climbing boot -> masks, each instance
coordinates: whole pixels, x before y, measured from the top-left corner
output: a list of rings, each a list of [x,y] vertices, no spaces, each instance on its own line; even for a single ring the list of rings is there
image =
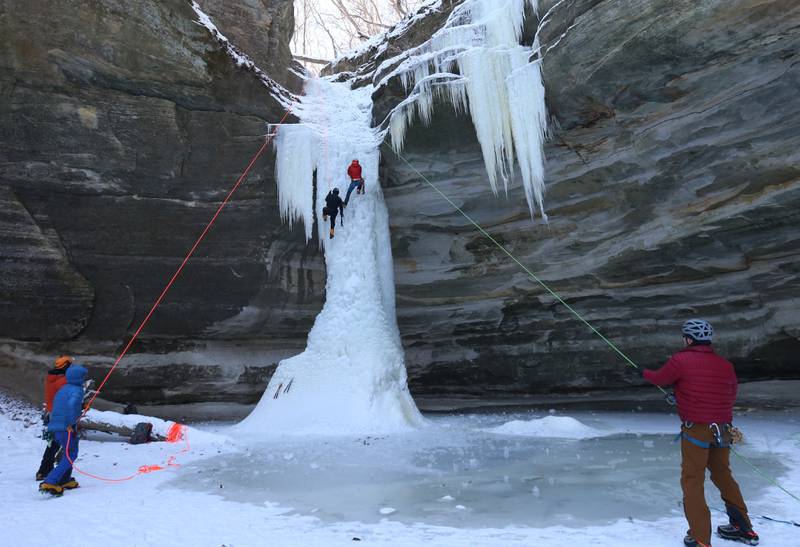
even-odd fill
[[[332,227],[329,232],[329,238],[332,239],[334,238],[334,230]]]
[[[683,541],[686,547],[711,547],[711,544],[704,544],[696,540],[691,536],[687,533]]]
[[[64,490],[70,490],[74,489],[79,488],[79,484],[73,477],[69,477],[69,478],[59,484]]]
[[[727,525],[722,525],[717,527],[717,532],[720,537],[724,539],[742,542],[748,545],[759,545],[759,537],[752,529],[746,530],[734,524],[729,524]]]
[[[63,495],[63,488],[59,485],[42,482],[39,487],[40,493],[50,495],[56,497]]]

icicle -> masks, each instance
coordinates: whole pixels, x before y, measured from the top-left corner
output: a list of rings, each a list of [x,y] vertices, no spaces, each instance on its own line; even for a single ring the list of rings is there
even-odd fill
[[[490,185],[494,194],[498,193],[500,180],[506,193],[517,164],[519,166],[531,215],[538,208],[546,220],[543,204],[544,182],[544,164],[543,143],[546,130],[546,112],[540,62],[529,63],[529,59],[538,48],[538,40],[529,48],[520,45],[527,7],[537,10],[537,0],[467,0],[453,10],[443,28],[400,64],[396,72],[409,96],[392,114],[388,125],[393,149],[402,150],[408,126],[417,118],[426,125],[431,122],[435,97],[448,101],[458,113],[469,111],[481,149]],[[445,82],[439,81],[448,76],[461,78]]]
[[[277,150],[276,171],[280,214],[283,221],[288,223],[290,227],[299,219],[304,223],[306,241],[311,240],[313,224],[313,178],[319,146],[319,140],[315,132],[304,124],[282,125],[273,141]]]

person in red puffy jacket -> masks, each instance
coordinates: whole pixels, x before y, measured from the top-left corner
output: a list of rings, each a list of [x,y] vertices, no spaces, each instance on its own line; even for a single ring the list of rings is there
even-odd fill
[[[658,386],[674,386],[675,397],[681,422],[681,451],[682,455],[681,476],[684,511],[690,528],[683,542],[687,547],[710,546],[711,532],[711,520],[704,493],[705,469],[709,468],[712,481],[719,490],[729,517],[729,524],[717,527],[717,532],[722,538],[736,540],[751,545],[758,545],[759,537],[753,530],[739,486],[732,475],[729,463],[732,434],[732,413],[737,391],[738,383],[733,364],[716,354],[712,346],[713,328],[706,320],[692,319],[683,324],[682,330],[685,348],[673,355],[663,367],[657,370],[644,370],[644,379]]]
[[[362,168],[357,159],[354,159],[348,168],[347,173],[351,180],[350,186],[349,186],[344,203],[345,207],[349,202],[349,198],[353,190],[357,188],[357,194],[364,194],[364,182],[362,174]]]

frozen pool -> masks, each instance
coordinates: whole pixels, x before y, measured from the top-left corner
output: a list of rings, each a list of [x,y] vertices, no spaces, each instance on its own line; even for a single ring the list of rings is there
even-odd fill
[[[277,504],[294,514],[313,515],[325,521],[358,521],[367,523],[386,518],[403,522],[481,528],[513,525],[540,527],[556,525],[581,526],[611,522],[622,518],[651,519],[680,513],[679,445],[673,442],[678,423],[675,416],[607,413],[573,413],[547,428],[539,427],[549,419],[545,412],[504,413],[427,416],[431,425],[415,433],[388,437],[332,438],[281,438],[249,446],[237,452],[204,459],[186,467],[172,486],[216,493],[228,499],[256,504]],[[740,465],[733,467],[748,499],[754,499],[766,486],[764,482]],[[784,468],[767,453],[744,447],[749,457],[773,474],[780,475]],[[528,432],[532,437],[494,433],[490,430],[517,420],[508,430]],[[708,498],[712,506],[721,506],[711,485]],[[753,428],[768,418],[751,418]],[[550,434],[584,438],[543,437]]]

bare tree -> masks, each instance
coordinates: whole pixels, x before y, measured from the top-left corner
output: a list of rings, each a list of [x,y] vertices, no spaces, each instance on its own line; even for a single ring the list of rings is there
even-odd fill
[[[296,56],[308,67],[308,63],[318,64],[325,60],[331,60],[374,35],[384,32],[401,19],[420,6],[425,0],[295,0],[295,34],[291,45]]]

